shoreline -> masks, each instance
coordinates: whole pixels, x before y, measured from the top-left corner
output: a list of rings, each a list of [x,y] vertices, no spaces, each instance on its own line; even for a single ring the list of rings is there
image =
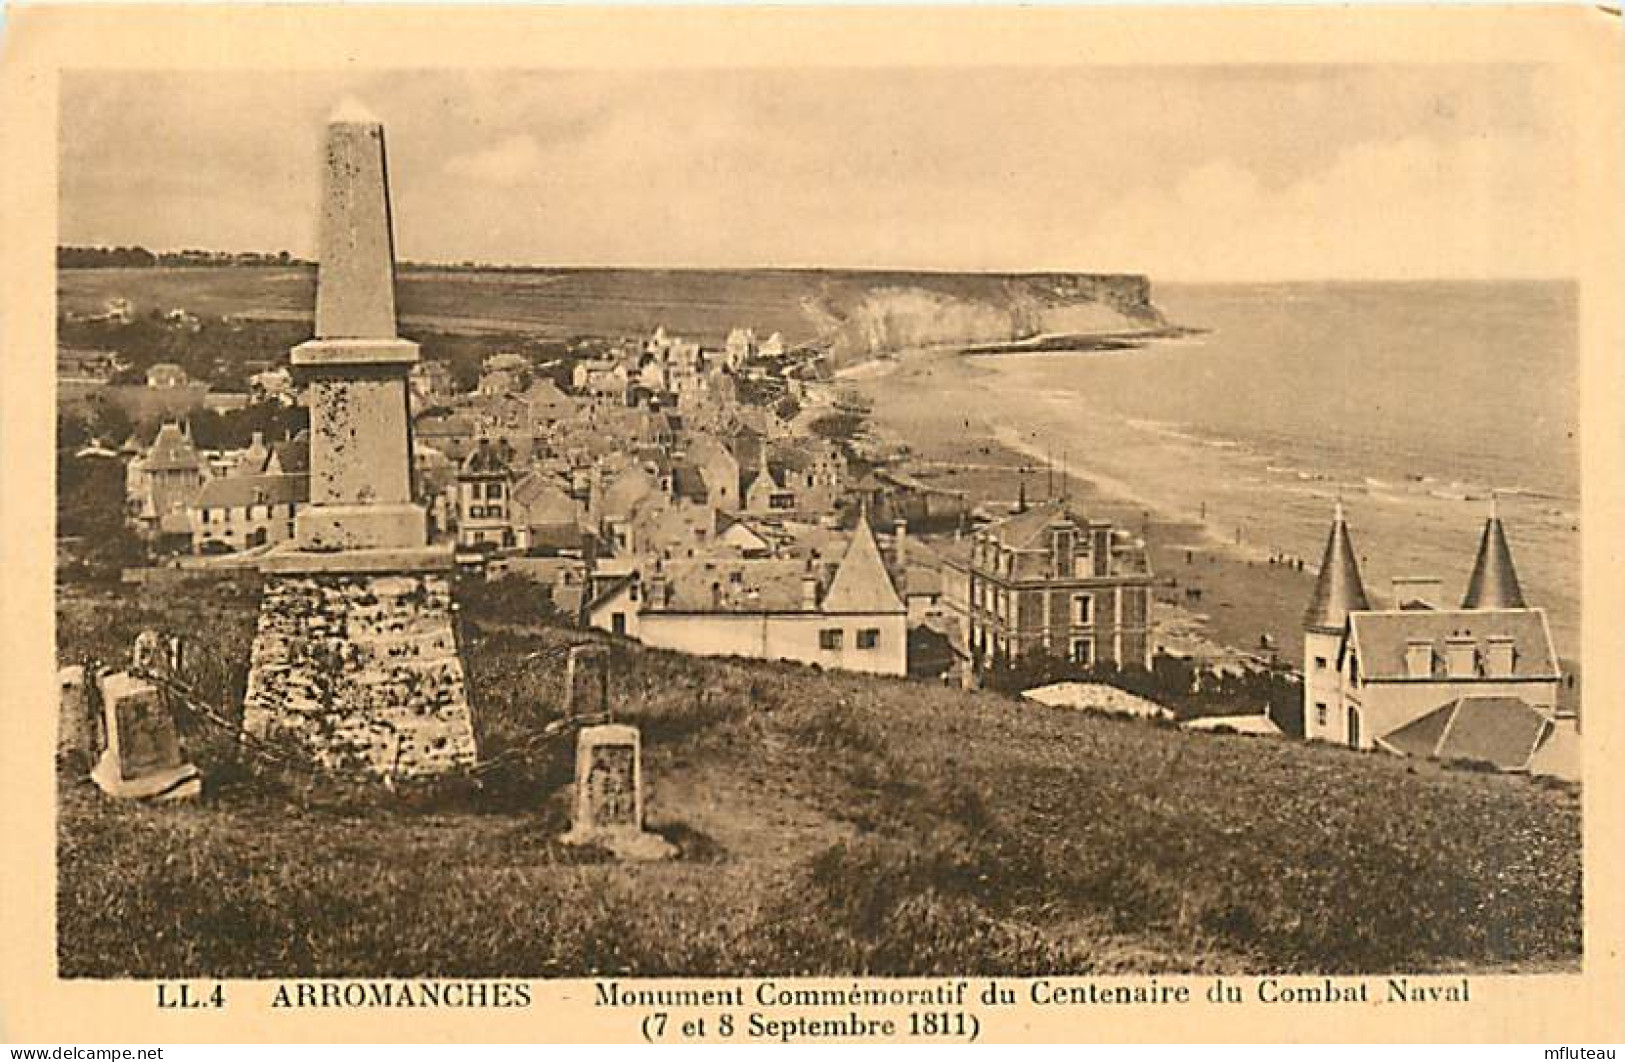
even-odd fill
[[[992,356],[1006,354],[1108,352],[1141,349],[1148,343],[1159,340],[1181,339],[1208,334],[1211,330],[1177,325],[1159,325],[1146,328],[1099,332],[1045,333],[1017,340],[958,347],[961,354],[969,356]]]
[[[977,412],[977,392],[988,386],[991,371],[979,368],[964,347],[947,347],[903,352],[884,370],[838,377],[837,383],[869,401],[868,430],[877,440],[906,447],[905,456],[888,463],[924,481],[966,493],[971,504],[993,507],[1014,504],[1025,479],[1028,502],[1043,502],[1053,493],[1076,501],[1081,509],[1144,537],[1155,577],[1153,596],[1157,613],[1157,647],[1213,663],[1278,660],[1298,668],[1302,614],[1315,577],[1309,559],[1302,566],[1270,562],[1267,552],[1231,543],[1205,524],[1152,499],[1130,485],[1094,471],[1075,459],[1049,456],[1014,429]],[[1266,637],[1274,649],[1261,647]],[[934,536],[920,536],[929,545]]]

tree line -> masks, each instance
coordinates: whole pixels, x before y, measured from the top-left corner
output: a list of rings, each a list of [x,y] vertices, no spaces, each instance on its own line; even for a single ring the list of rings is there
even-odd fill
[[[57,264],[59,268],[153,268],[163,266],[195,267],[250,266],[310,266],[312,262],[294,256],[287,250],[273,252],[243,251],[234,252],[197,249],[155,252],[140,246],[70,246],[57,247]]]

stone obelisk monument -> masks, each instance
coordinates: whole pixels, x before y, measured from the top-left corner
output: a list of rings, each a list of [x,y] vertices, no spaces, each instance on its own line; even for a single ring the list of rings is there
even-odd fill
[[[466,685],[452,614],[449,548],[428,545],[426,510],[415,498],[407,374],[418,359],[418,346],[396,334],[392,224],[382,123],[347,103],[329,121],[325,140],[315,337],[292,350],[291,366],[306,390],[311,417],[309,504],[296,515],[294,541],[268,554],[260,565],[267,575],[244,710],[244,728],[252,737],[294,742],[325,767],[384,776],[434,775],[472,764],[476,756]]]

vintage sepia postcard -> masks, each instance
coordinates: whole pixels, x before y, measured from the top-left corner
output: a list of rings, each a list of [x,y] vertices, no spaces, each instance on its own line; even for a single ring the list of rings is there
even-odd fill
[[[1619,12],[1592,8],[1055,9],[121,8],[15,8],[4,50],[4,657],[0,1037],[31,1042],[555,1040],[696,1043],[1235,1040],[1610,1041],[1625,1035],[1621,998],[1621,408],[1621,40]]]

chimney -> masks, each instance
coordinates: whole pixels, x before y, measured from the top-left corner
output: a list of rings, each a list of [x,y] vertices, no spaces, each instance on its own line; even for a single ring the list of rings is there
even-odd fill
[[[1446,640],[1446,676],[1452,679],[1471,678],[1477,677],[1477,641],[1470,636],[1454,635]]]
[[[1487,647],[1485,657],[1485,670],[1487,677],[1498,678],[1511,677],[1514,672],[1516,656],[1515,640],[1507,636],[1490,636],[1487,640]]]
[[[262,448],[264,444],[264,436],[262,431],[256,431],[252,433],[251,447],[256,448]]]
[[[899,572],[907,572],[907,552],[908,548],[907,535],[907,521],[903,519],[898,519],[895,524],[894,541],[895,564]]]
[[[1396,609],[1414,609],[1423,608],[1436,611],[1442,607],[1442,581],[1437,576],[1395,576],[1392,580],[1393,603]]]
[[[1405,655],[1406,675],[1410,678],[1431,678],[1433,671],[1433,642],[1425,639],[1414,639],[1407,642]]]
[[[819,604],[819,586],[816,576],[809,574],[802,578],[802,608],[807,611],[817,611]]]

